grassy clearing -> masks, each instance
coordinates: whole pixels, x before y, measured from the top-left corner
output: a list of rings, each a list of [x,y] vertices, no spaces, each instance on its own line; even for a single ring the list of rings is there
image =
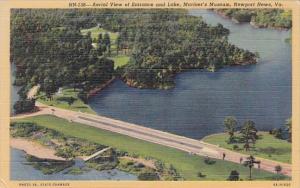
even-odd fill
[[[103,35],[107,32],[110,36],[111,42],[114,43],[115,43],[116,40],[118,36],[118,33],[112,32],[110,32],[102,28],[100,28],[97,26],[95,27],[94,27],[87,29],[82,29],[81,32],[84,36],[85,35],[89,32],[91,32],[91,36],[94,41],[94,39],[98,40],[98,37],[101,32]]]
[[[116,48],[117,48],[116,44],[116,40],[118,36],[118,33],[108,31],[102,28],[100,28],[96,26],[88,29],[82,29],[81,32],[84,36],[85,35],[89,32],[91,32],[91,36],[93,41],[98,39],[99,34],[101,33],[104,35],[106,32],[109,33],[111,41],[111,54],[109,58],[113,60],[115,63],[114,67],[115,69],[122,66],[126,65],[129,61],[130,57],[126,55],[117,55]],[[93,45],[96,49],[97,47],[97,43],[93,43]]]
[[[236,170],[240,173],[240,177],[245,181],[248,177],[249,169],[241,165],[220,160],[216,160],[214,164],[210,165],[206,164],[203,157],[188,154],[188,153],[171,148],[151,143],[119,134],[103,130],[77,123],[71,123],[66,120],[49,115],[43,115],[17,120],[16,121],[34,122],[45,127],[56,130],[66,135],[85,139],[97,143],[113,147],[123,151],[126,151],[132,154],[137,154],[143,157],[151,157],[160,160],[169,165],[172,164],[177,170],[179,174],[187,180],[226,180],[231,170]],[[276,177],[274,174],[260,170],[254,169],[253,172],[253,177],[257,180],[271,180]],[[196,175],[200,172],[205,175],[205,177],[199,177]]]
[[[114,67],[115,69],[119,67],[121,67],[127,64],[128,64],[130,57],[126,55],[118,55],[116,56],[111,58],[114,62]]]
[[[61,91],[63,92],[59,95],[55,94],[53,97],[53,100],[49,100],[45,95],[43,92],[40,92],[37,98],[38,102],[40,102],[47,105],[56,107],[70,110],[75,111],[79,111],[94,114],[96,114],[96,112],[92,110],[90,106],[86,104],[80,99],[77,97],[78,91],[79,93],[78,89],[75,89],[75,92],[73,88],[65,88]],[[68,98],[69,100],[72,96],[75,100],[73,104],[69,105],[68,102]]]
[[[216,145],[218,145],[221,147],[232,150],[234,145],[238,145],[239,149],[233,151],[236,151],[245,154],[251,155],[277,161],[287,163],[291,163],[291,143],[288,142],[284,140],[278,139],[266,132],[258,132],[259,138],[255,144],[255,148],[251,148],[251,150],[247,152],[243,149],[243,144],[241,143],[228,144],[227,141],[229,137],[228,134],[222,133],[224,134],[219,134],[208,136],[203,139],[203,141]]]

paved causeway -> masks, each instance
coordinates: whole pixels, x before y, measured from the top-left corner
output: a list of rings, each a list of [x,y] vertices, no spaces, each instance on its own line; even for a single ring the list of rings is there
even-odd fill
[[[51,114],[58,117],[63,118],[71,122],[75,122],[83,124],[105,130],[125,135],[142,140],[166,146],[178,149],[195,155],[206,156],[218,159],[222,159],[225,152],[226,156],[224,160],[229,161],[236,163],[240,163],[240,159],[241,157],[245,159],[248,155],[241,154],[236,152],[221,148],[217,146],[210,144],[206,143],[202,141],[181,136],[157,130],[126,122],[105,117],[98,115],[87,114],[85,113],[67,110],[59,108],[47,106],[40,103],[36,101],[36,104],[39,108],[41,110],[35,113],[21,115],[12,117],[14,119],[22,118],[39,115]],[[287,164],[261,158],[257,157],[255,158],[261,161],[260,168],[267,171],[275,173],[274,168],[277,164],[282,166],[282,173],[286,175],[291,176],[291,164]],[[259,168],[256,164],[255,168]]]

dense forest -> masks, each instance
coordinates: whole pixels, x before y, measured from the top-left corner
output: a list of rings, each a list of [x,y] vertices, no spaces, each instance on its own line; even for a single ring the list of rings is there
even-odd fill
[[[174,86],[173,78],[175,74],[184,70],[198,68],[206,68],[211,71],[213,71],[226,65],[232,65],[256,63],[256,59],[255,54],[245,50],[240,49],[228,42],[227,37],[230,31],[219,24],[214,27],[207,24],[200,18],[188,15],[186,11],[172,11],[158,11],[154,14],[149,13],[145,14],[128,14],[121,17],[121,22],[117,23],[120,29],[118,29],[121,48],[125,47],[131,49],[131,62],[126,66],[122,72],[122,76],[128,85],[145,88],[168,88]],[[121,25],[118,24],[125,23]]]
[[[204,68],[213,71],[226,65],[236,65],[256,63],[256,55],[246,50],[241,49],[229,43],[227,39],[229,31],[220,24],[214,27],[207,24],[200,17],[190,16],[186,10],[120,10],[98,9],[13,9],[11,13],[11,62],[15,63],[17,68],[15,84],[27,87],[37,84],[41,84],[41,90],[45,92],[49,98],[62,86],[69,86],[80,89],[85,93],[97,85],[108,81],[114,76],[118,76],[131,86],[143,88],[168,88],[174,85],[173,79],[176,73],[189,69]],[[122,53],[130,56],[130,62],[121,68],[114,70],[114,63],[109,57],[111,52],[110,35],[99,36],[97,41],[92,40],[91,33],[84,35],[79,31],[96,26],[101,27],[107,31],[117,33],[116,46],[116,53]],[[92,44],[96,42],[96,47]]]
[[[260,10],[252,9],[215,9],[215,11],[223,15],[224,16],[231,18],[235,21],[238,22],[248,22],[257,27],[264,28],[290,29],[292,26],[292,17],[291,12],[290,10],[272,9],[264,9]]]
[[[96,50],[92,46],[92,41],[90,35],[83,36],[76,27],[80,27],[78,23],[73,23],[72,19],[65,19],[69,16],[66,14],[56,14],[57,11],[27,10],[14,10],[12,15],[11,28],[11,61],[16,63],[17,68],[16,75],[16,84],[21,85],[28,84],[32,85],[41,84],[41,88],[50,95],[56,91],[60,86],[67,85],[71,85],[75,87],[84,87],[91,88],[95,84],[107,81],[112,77],[113,71],[113,62],[103,57],[99,57]]]

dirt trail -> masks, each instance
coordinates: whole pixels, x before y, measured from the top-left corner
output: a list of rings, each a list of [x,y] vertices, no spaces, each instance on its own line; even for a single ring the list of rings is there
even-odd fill
[[[34,86],[28,91],[27,96],[28,99],[32,99],[36,97],[35,96],[37,93],[40,87],[40,85],[35,85],[37,86]]]

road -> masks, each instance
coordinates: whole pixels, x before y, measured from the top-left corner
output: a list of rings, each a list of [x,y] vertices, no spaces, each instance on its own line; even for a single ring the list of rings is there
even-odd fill
[[[245,158],[249,156],[222,148],[202,141],[181,136],[157,130],[126,122],[98,115],[94,115],[80,112],[72,111],[54,107],[47,106],[36,101],[36,106],[41,110],[30,114],[26,114],[18,115],[11,118],[16,119],[39,115],[44,115],[48,114],[53,115],[65,119],[69,121],[83,124],[105,130],[129,136],[135,138],[154,143],[166,146],[185,151],[191,154],[202,156],[207,156],[213,158],[219,159],[223,159],[223,153],[226,155],[224,160],[229,161],[236,163],[240,163],[240,158],[247,159]],[[257,157],[255,159],[261,161],[260,168],[257,164],[253,167],[258,168],[274,173],[275,173],[274,168],[277,165],[281,165],[282,169],[281,173],[286,175],[291,176],[291,164],[288,164],[270,160]]]

